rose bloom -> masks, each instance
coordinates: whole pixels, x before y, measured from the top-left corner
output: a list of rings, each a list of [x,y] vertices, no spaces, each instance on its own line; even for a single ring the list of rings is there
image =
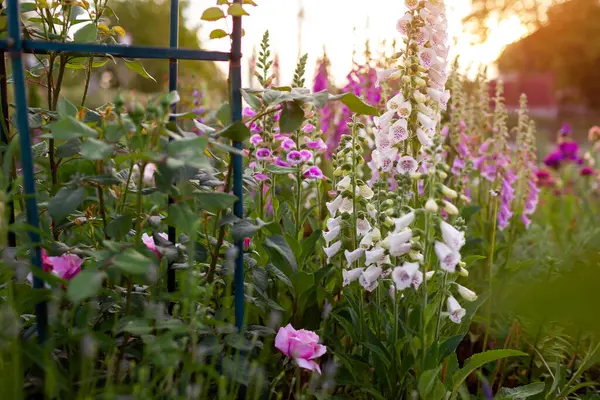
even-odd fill
[[[288,357],[292,358],[299,367],[320,373],[320,368],[315,359],[326,353],[326,347],[318,343],[320,338],[316,333],[303,329],[295,330],[290,323],[286,326],[279,329],[275,339],[275,347]]]

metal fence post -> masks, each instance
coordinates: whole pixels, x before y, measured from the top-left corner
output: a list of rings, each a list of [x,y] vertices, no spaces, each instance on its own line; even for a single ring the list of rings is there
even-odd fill
[[[31,243],[31,262],[34,268],[42,269],[38,212],[35,190],[34,172],[28,121],[26,89],[22,56],[22,45],[19,0],[8,0],[8,24],[10,41],[12,46],[9,50],[12,63],[14,97],[17,111],[16,119],[19,135],[23,181],[27,222],[29,226],[29,235]],[[48,324],[47,305],[44,301],[35,305],[38,339],[41,343],[46,340]],[[41,289],[45,286],[43,279],[34,276],[33,283],[34,289]]]
[[[242,17],[233,17],[233,26],[231,42],[231,53],[229,74],[231,89],[231,102],[232,122],[241,121],[242,117],[241,76],[241,55]],[[244,269],[243,246],[243,239],[235,242],[238,252],[235,263],[234,286],[235,321],[237,327],[241,333],[244,322]],[[237,201],[234,205],[234,213],[237,217],[242,218],[244,213],[243,204],[243,169],[242,156],[238,154],[232,154],[233,170],[233,187],[234,195],[238,197]],[[234,141],[232,146],[241,150],[243,146],[242,142]],[[235,0],[235,3],[242,4],[242,0]]]

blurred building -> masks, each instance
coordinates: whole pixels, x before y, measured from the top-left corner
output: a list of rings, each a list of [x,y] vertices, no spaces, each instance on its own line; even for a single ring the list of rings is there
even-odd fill
[[[504,83],[504,96],[507,108],[509,112],[513,112],[519,109],[520,103],[520,97],[522,93],[527,94],[528,103],[528,107],[532,116],[544,118],[557,118],[559,113],[559,103],[556,92],[554,79],[552,74],[532,74],[532,75],[517,73],[511,74],[503,74],[498,78]],[[490,97],[493,98],[496,90],[496,80],[493,80],[490,85]]]

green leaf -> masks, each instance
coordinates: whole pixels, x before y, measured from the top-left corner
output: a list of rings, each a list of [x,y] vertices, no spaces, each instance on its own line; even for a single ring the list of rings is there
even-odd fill
[[[464,257],[462,261],[468,266],[477,261],[482,260],[487,258],[486,256],[476,255],[471,255],[471,256]]]
[[[38,158],[45,157],[47,154],[49,149],[48,144],[46,141],[41,141],[31,146],[31,149],[33,158]]]
[[[180,96],[176,90],[174,90],[165,95],[166,102],[170,105],[173,105],[177,103],[181,100]]]
[[[183,233],[188,234],[196,229],[196,225],[198,221],[198,216],[194,213],[189,205],[185,203],[178,204],[173,204],[169,205],[169,212],[168,216],[170,221],[180,229]]]
[[[266,169],[269,173],[277,175],[287,175],[291,173],[294,174],[298,172],[298,168],[294,167],[285,167],[273,164],[268,164],[270,165],[267,165]]]
[[[502,388],[498,393],[498,398],[504,398],[508,399],[519,400],[527,398],[543,392],[545,385],[543,382],[535,382],[530,384],[513,388]]]
[[[21,2],[20,6],[20,10],[22,13],[27,12],[35,11],[37,8],[36,3],[28,2]]]
[[[248,219],[243,219],[235,222],[232,228],[232,234],[235,241],[253,237],[260,229],[267,224],[259,219],[255,223]]]
[[[463,337],[462,335],[456,335],[458,336],[453,336],[446,339],[440,344],[439,349],[439,361],[444,360],[446,357],[455,352]]]
[[[227,138],[233,141],[241,142],[250,137],[251,133],[246,125],[240,121],[236,121],[228,126],[218,133],[219,136]]]
[[[266,238],[264,244],[265,246],[274,250],[282,256],[287,261],[294,272],[297,272],[298,267],[296,259],[289,245],[286,241],[285,238],[279,235],[273,235]]]
[[[120,215],[109,223],[106,228],[106,234],[111,238],[117,240],[121,240],[127,235],[130,230],[132,226],[132,217],[129,215]]]
[[[82,122],[70,116],[50,124],[49,123],[48,128],[51,132],[50,136],[55,139],[64,140],[69,140],[81,137],[97,137],[97,131]]]
[[[217,117],[220,122],[225,126],[229,125],[232,121],[231,116],[232,118],[232,113],[230,105],[228,103],[224,103],[219,109],[217,112]]]
[[[330,97],[329,100],[341,100],[343,104],[347,106],[351,111],[359,115],[366,115],[377,116],[378,112],[376,108],[370,106],[365,103],[353,93],[346,93],[339,95]]]
[[[220,7],[210,7],[204,11],[201,17],[201,20],[210,21],[216,21],[220,19],[225,18],[225,15]]]
[[[96,25],[92,23],[89,23],[81,28],[75,32],[74,37],[74,42],[91,42],[96,41],[98,32]]]
[[[211,30],[210,36],[209,34],[210,39],[218,39],[223,38],[228,36],[228,33],[225,31],[221,29],[216,29],[212,31]]]
[[[248,16],[249,14],[243,9],[242,5],[235,3],[231,5],[230,5],[228,9],[228,14],[231,16],[235,17]]]
[[[64,117],[76,117],[78,110],[76,106],[71,103],[65,98],[64,97],[59,100],[57,107],[57,110],[59,114],[59,116]]]
[[[244,89],[241,89],[241,93],[243,98],[250,107],[255,110],[259,110],[261,107],[261,103],[259,98],[251,93]]]
[[[147,273],[148,269],[152,264],[152,260],[145,256],[139,252],[133,249],[128,249],[123,252],[118,254],[115,259],[113,265],[122,271],[129,274],[140,275]]]
[[[118,142],[124,133],[124,130],[120,123],[114,122],[107,122],[104,128],[104,137],[109,141],[114,143]]]
[[[437,368],[425,371],[420,375],[418,383],[418,391],[421,399],[430,399],[431,397],[430,393],[432,392],[435,386],[437,380],[439,380],[439,376],[441,367],[441,365],[437,367]]]
[[[156,82],[156,79],[154,78],[148,73],[140,62],[136,60],[128,60],[124,59],[125,64],[127,68],[135,72],[139,75],[145,78],[150,79]]]
[[[81,149],[82,145],[81,141],[78,139],[71,139],[56,148],[56,157],[62,158],[71,157],[79,153]]]
[[[316,249],[316,245],[322,235],[322,229],[318,229],[313,231],[309,237],[303,242],[302,246],[302,250],[300,260],[300,265],[304,265],[307,261],[310,256],[314,253]]]
[[[105,159],[109,157],[113,154],[114,149],[112,145],[106,143],[100,140],[89,138],[83,144],[81,150],[82,157],[89,160],[101,160]]]
[[[231,195],[227,193],[219,192],[200,192],[195,195],[199,207],[207,211],[214,213],[232,207],[238,199],[236,196]]]
[[[101,289],[103,281],[107,278],[107,274],[103,271],[99,271],[91,269],[84,269],[70,281],[67,291],[67,295],[73,304],[78,304],[83,301],[96,295]]]
[[[286,274],[272,264],[267,264],[266,269],[269,273],[273,275],[283,283],[291,289],[293,288],[293,285],[291,281]]]
[[[300,128],[305,118],[304,114],[304,110],[295,102],[285,102],[282,107],[281,117],[279,122],[280,128],[280,133],[290,133],[294,132]]]
[[[473,372],[485,364],[504,358],[522,356],[528,356],[528,354],[517,350],[507,349],[503,349],[499,350],[491,350],[473,355],[464,365],[464,366],[453,375],[453,382],[454,390],[457,390],[464,380]]]
[[[85,189],[82,187],[64,187],[58,191],[58,192],[48,203],[48,211],[54,220],[61,221],[71,214],[83,202],[85,195]]]

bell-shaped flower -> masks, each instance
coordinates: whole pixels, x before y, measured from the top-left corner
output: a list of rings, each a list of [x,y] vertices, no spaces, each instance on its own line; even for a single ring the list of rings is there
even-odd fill
[[[290,138],[286,138],[281,142],[280,147],[286,151],[289,151],[296,148],[296,144],[294,140]]]
[[[451,225],[446,222],[442,220],[440,226],[442,237],[446,245],[455,250],[455,251],[459,251],[465,243],[465,236],[464,232],[459,231]]]
[[[440,267],[447,272],[454,273],[457,265],[461,258],[460,253],[454,250],[442,242],[436,241],[434,245],[435,252],[440,262]]]
[[[353,251],[345,250],[344,254],[347,262],[351,265],[355,262],[359,260],[364,255],[365,251],[364,249],[360,248],[357,249]]]
[[[457,284],[456,284],[459,295],[464,299],[470,302],[475,301],[478,297],[476,293],[473,291],[461,285]]]
[[[339,252],[342,246],[342,241],[338,241],[336,242],[330,246],[323,249],[327,257],[327,263],[329,263],[331,259],[332,258]]]
[[[395,227],[394,229],[394,233],[397,233],[403,230],[413,223],[415,219],[415,213],[412,211],[408,213],[399,218],[393,219]]]
[[[258,148],[255,153],[257,159],[260,160],[264,160],[268,159],[271,155],[272,154],[270,150],[266,148]]]
[[[389,132],[391,136],[394,143],[398,143],[407,139],[408,139],[409,135],[408,129],[407,125],[408,123],[406,119],[403,118],[398,120],[390,127]]]
[[[416,172],[418,168],[418,164],[417,162],[413,157],[409,156],[402,156],[398,161],[397,165],[397,169],[398,173],[407,175]]]
[[[390,125],[393,118],[395,114],[395,110],[391,110],[386,112],[380,116],[378,117],[374,117],[373,120],[375,127],[380,130],[384,130],[388,128],[389,128]]]
[[[429,147],[433,145],[433,142],[431,138],[427,135],[425,131],[421,129],[417,129],[417,137],[420,143],[423,147]]]
[[[382,132],[377,133],[375,137],[375,144],[377,149],[381,151],[384,151],[390,148],[391,148],[394,143],[394,138],[390,135],[384,131],[380,131]]]
[[[462,319],[466,314],[466,310],[463,308],[461,306],[458,302],[452,295],[447,298],[447,310],[449,317],[451,321],[458,324],[461,323]]]
[[[399,108],[405,101],[404,97],[402,93],[398,93],[390,99],[387,103],[387,107],[388,111],[392,111],[396,112]]]
[[[368,220],[363,218],[359,218],[356,222],[357,222],[357,234],[359,238],[361,238],[366,235],[371,231],[371,226]]]
[[[379,70],[376,72],[377,78],[375,83],[375,87],[379,87],[381,83],[387,81],[393,75],[400,70],[395,68],[393,69]]]
[[[398,107],[396,111],[399,117],[405,119],[410,117],[412,110],[412,105],[410,101],[403,101]]]
[[[374,193],[372,189],[369,186],[365,185],[360,185],[358,189],[358,194],[363,198],[367,200],[369,200],[373,198],[374,197]]]
[[[321,139],[318,139],[314,141],[306,140],[306,144],[308,148],[313,150],[324,151],[328,148],[326,143]]]
[[[326,225],[328,230],[331,230],[337,227],[341,226],[342,221],[342,217],[340,216],[336,217],[338,218],[330,218],[326,221]]]
[[[327,201],[326,206],[331,216],[335,216],[340,207],[341,206],[344,199],[341,195],[338,195],[332,202],[328,202]]]
[[[287,162],[288,162],[292,165],[297,165],[303,162],[303,158],[301,153],[299,151],[293,150],[294,151],[290,151],[287,155]]]
[[[427,115],[421,112],[417,112],[417,117],[418,119],[425,131],[432,129],[434,129],[436,125],[436,121]]]
[[[337,226],[332,229],[326,232],[322,232],[325,239],[327,246],[332,241],[338,237],[341,231],[341,226]]]
[[[401,18],[397,21],[396,27],[398,31],[399,32],[405,36],[408,32],[409,25],[410,25],[413,19],[412,15],[408,13]]]
[[[356,269],[347,270],[343,270],[343,287],[347,286],[352,282],[360,278],[364,270],[364,268],[354,268]]]
[[[413,277],[416,271],[418,271],[419,265],[416,263],[410,263],[406,262],[401,266],[394,268],[392,274],[392,278],[397,289],[399,291],[403,290],[407,288],[411,285]]]
[[[389,247],[389,251],[390,255],[394,256],[398,256],[409,253],[411,249],[411,245],[409,241],[412,237],[412,230],[405,230],[398,233],[388,235]]]
[[[425,69],[429,69],[436,60],[436,54],[434,50],[430,48],[424,48],[419,51],[418,56],[421,64]]]
[[[343,192],[344,191],[349,190],[352,185],[352,182],[350,176],[345,176],[342,180],[337,183],[336,188],[339,192]]]
[[[367,291],[371,292],[377,287],[378,283],[378,279],[382,272],[382,268],[377,266],[371,266],[364,271],[359,278],[359,282]]]
[[[381,248],[374,248],[374,249],[366,251],[365,252],[365,265],[368,266],[372,266],[370,265],[375,264],[379,265],[385,261],[386,254],[385,253],[385,249]]]
[[[352,199],[348,198],[344,198],[341,205],[340,206],[339,210],[341,213],[345,213],[352,214],[353,212],[353,204]]]
[[[377,168],[378,169],[384,172],[390,172],[392,169],[396,160],[398,149],[394,147],[384,150],[380,151],[375,149],[372,153],[373,159]]]
[[[441,110],[445,110],[447,108],[447,104],[450,98],[450,91],[448,90],[442,91],[431,88],[428,88],[427,91],[428,95],[440,105]]]
[[[262,142],[263,141],[261,135],[257,134],[255,134],[251,136],[249,140],[252,145],[256,146]]]
[[[414,289],[417,290],[420,286],[423,281],[423,273],[419,270],[417,270],[413,275],[411,283]]]
[[[423,27],[422,27],[415,33],[414,38],[418,45],[421,46],[425,45],[430,39],[430,35],[431,35],[429,30]]]

